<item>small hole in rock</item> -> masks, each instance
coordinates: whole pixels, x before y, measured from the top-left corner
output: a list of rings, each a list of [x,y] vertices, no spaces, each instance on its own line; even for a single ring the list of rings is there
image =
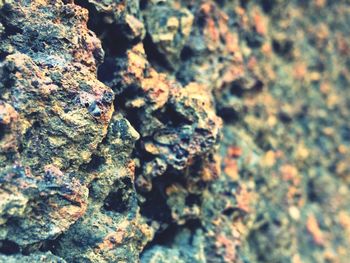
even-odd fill
[[[5,136],[6,126],[4,124],[0,124],[0,140],[2,140]]]
[[[109,194],[105,201],[104,208],[108,211],[114,211],[120,213],[122,213],[126,211],[128,207],[127,204],[127,200],[123,200],[124,192],[122,189],[119,189],[115,192],[113,192]]]
[[[202,203],[201,202],[200,197],[197,195],[191,194],[187,196],[185,202],[187,206],[192,206],[198,204]]]
[[[0,253],[7,255],[15,254],[20,252],[20,248],[19,245],[12,241],[8,240],[3,240],[5,241],[0,241]]]
[[[181,52],[180,56],[181,60],[186,61],[184,60],[188,60],[193,56],[193,52],[192,49],[188,47],[184,47],[182,51]]]
[[[105,162],[105,158],[97,155],[93,154],[89,163],[87,164],[86,164],[84,168],[88,171],[95,171],[99,169]]]

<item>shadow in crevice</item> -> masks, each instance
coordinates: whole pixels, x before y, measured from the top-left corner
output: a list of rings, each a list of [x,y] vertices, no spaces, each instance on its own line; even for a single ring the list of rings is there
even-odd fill
[[[12,241],[8,240],[2,240],[4,241],[0,241],[0,253],[7,255],[9,255],[16,254],[21,252],[21,250],[18,244]]]
[[[153,42],[150,35],[146,33],[146,37],[143,41],[145,51],[148,60],[151,64],[153,66],[158,70],[156,71],[162,71],[166,70],[172,72],[173,68],[170,64],[165,58],[165,55],[161,54],[158,50],[156,46]]]
[[[170,224],[167,228],[162,231],[158,231],[155,235],[152,241],[147,244],[140,255],[140,258],[142,258],[142,255],[153,248],[154,246],[173,247],[182,248],[180,247],[184,244],[179,244],[177,245],[178,240],[177,242],[176,238],[179,233],[185,229],[190,230],[193,234],[198,228],[199,230],[202,226],[200,220],[194,219],[186,222],[186,224],[180,226],[175,223]]]
[[[123,25],[118,24],[114,23],[107,23],[103,21],[110,14],[104,13],[99,13],[96,9],[94,5],[87,0],[76,0],[75,4],[87,9],[89,12],[89,17],[87,25],[89,29],[95,33],[100,39],[102,43],[103,48],[106,53],[106,57],[113,56],[122,56],[131,45],[130,41],[123,35],[124,28]]]

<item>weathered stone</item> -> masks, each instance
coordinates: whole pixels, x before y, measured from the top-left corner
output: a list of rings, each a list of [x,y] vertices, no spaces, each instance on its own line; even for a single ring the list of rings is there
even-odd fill
[[[347,262],[350,256],[349,147],[350,140],[348,87],[350,83],[349,5],[346,0],[331,1],[233,0],[100,0],[0,0],[0,262],[198,262]]]

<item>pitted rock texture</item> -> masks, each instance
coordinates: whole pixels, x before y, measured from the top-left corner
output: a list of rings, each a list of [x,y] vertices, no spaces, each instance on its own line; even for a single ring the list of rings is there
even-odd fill
[[[350,179],[350,95],[350,45],[349,36],[350,8],[348,1],[312,0],[306,1],[248,0],[0,0],[0,262],[140,262],[144,263],[265,262],[322,262],[347,263],[350,256]]]
[[[31,250],[32,246],[40,246],[41,242],[53,239],[65,231],[85,213],[87,207],[88,187],[80,182],[76,175],[79,166],[90,160],[92,153],[105,136],[110,118],[113,112],[113,92],[96,78],[97,65],[103,57],[103,51],[99,41],[86,25],[88,12],[82,8],[72,4],[65,5],[59,2],[53,6],[50,1],[22,1],[4,4],[1,11],[1,22],[5,30],[1,37],[1,45],[3,60],[0,67],[1,83],[1,125],[3,133],[1,143],[1,219],[1,238],[5,242],[13,242],[19,246],[19,250]]]

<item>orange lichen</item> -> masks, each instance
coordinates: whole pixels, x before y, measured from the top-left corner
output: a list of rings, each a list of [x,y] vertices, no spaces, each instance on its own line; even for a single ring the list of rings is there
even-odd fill
[[[316,217],[312,214],[310,214],[307,219],[306,226],[307,231],[312,235],[314,241],[317,245],[322,246],[325,244],[325,238],[323,233],[319,227],[318,221],[317,221]]]
[[[230,158],[225,158],[224,161],[224,171],[232,180],[237,181],[239,178],[238,168],[236,160],[234,160]]]
[[[258,34],[262,35],[266,35],[267,33],[268,28],[267,23],[266,17],[264,17],[258,9],[255,9],[253,13],[253,17],[255,29]]]
[[[224,262],[230,263],[228,262],[234,262],[236,258],[236,243],[232,240],[226,237],[225,235],[221,234],[216,238],[216,240],[215,244],[218,249],[223,249],[224,251],[223,258],[224,256]]]
[[[242,185],[239,189],[235,195],[237,202],[237,207],[243,211],[247,213],[249,213],[253,211],[253,205],[256,199],[256,194],[253,192],[249,191],[245,185]]]
[[[227,155],[234,158],[239,158],[242,154],[242,148],[236,146],[232,146],[230,147],[229,147],[227,151]]]

